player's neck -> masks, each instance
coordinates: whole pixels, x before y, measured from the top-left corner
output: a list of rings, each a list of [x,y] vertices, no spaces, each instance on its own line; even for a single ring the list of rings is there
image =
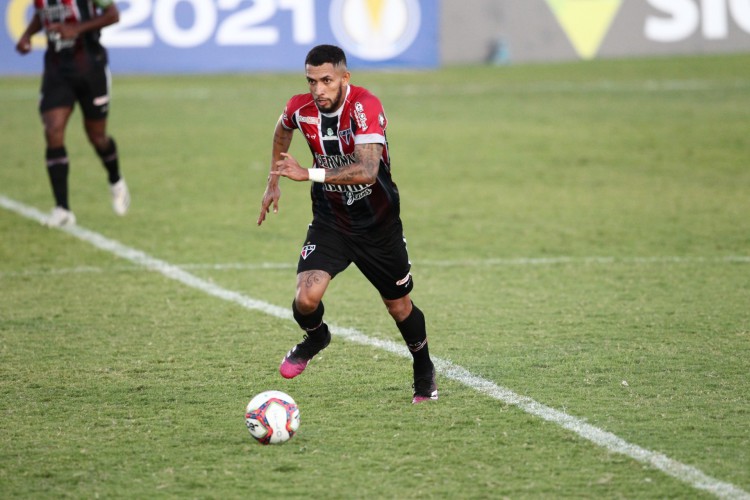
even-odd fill
[[[340,115],[343,109],[345,104],[349,97],[351,85],[347,84],[346,89],[344,93],[344,97],[339,107],[335,111],[328,113],[321,111],[321,115],[330,118],[336,117]]]

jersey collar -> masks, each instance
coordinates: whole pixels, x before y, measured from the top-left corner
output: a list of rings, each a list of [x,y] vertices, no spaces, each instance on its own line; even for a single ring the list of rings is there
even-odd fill
[[[334,118],[340,116],[344,107],[346,102],[348,101],[351,89],[351,85],[349,84],[348,83],[344,102],[340,107],[335,111],[331,113],[325,113],[321,112],[321,115],[327,118]]]

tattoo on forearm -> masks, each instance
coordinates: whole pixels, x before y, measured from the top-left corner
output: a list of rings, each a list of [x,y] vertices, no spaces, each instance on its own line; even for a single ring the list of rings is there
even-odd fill
[[[288,135],[284,133],[278,131],[276,132],[275,132],[273,141],[274,145],[279,146],[286,146],[289,141]]]
[[[335,168],[327,172],[326,182],[338,184],[362,184],[374,182],[377,174],[383,149],[382,144],[371,143],[356,146],[354,153],[355,163]]]

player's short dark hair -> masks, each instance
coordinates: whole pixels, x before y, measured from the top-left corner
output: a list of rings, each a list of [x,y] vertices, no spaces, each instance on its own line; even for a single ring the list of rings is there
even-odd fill
[[[330,62],[333,66],[347,66],[346,56],[343,50],[337,46],[324,44],[316,46],[309,51],[305,60],[305,65],[317,67]]]

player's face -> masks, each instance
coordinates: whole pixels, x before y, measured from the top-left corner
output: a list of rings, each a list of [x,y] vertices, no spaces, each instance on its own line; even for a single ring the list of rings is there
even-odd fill
[[[306,65],[306,76],[311,94],[319,110],[325,113],[330,113],[335,111],[340,108],[344,101],[346,93],[346,89],[349,82],[350,74],[345,67],[337,67],[328,62],[320,66],[316,66]]]

